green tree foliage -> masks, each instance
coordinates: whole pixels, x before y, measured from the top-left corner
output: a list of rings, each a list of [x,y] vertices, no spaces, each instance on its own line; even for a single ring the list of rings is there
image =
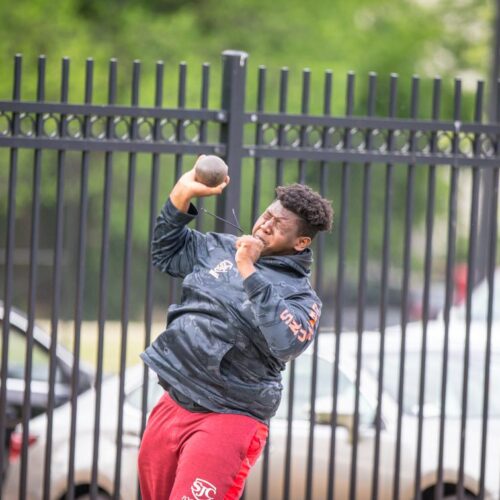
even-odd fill
[[[467,71],[486,76],[489,60],[488,48],[491,37],[492,3],[475,0],[358,0],[354,2],[335,2],[320,0],[310,3],[299,0],[278,0],[271,2],[264,0],[133,0],[101,2],[97,0],[20,0],[14,3],[4,2],[0,7],[2,26],[0,61],[3,68],[0,86],[3,95],[9,94],[8,66],[15,53],[25,54],[27,75],[33,74],[35,67],[34,60],[40,54],[45,54],[53,66],[64,56],[71,57],[74,68],[74,98],[79,98],[82,92],[81,77],[84,58],[91,57],[103,65],[110,57],[117,57],[125,67],[134,59],[141,59],[149,68],[145,77],[153,73],[151,64],[158,59],[174,65],[183,60],[195,65],[206,61],[218,63],[222,49],[233,48],[250,52],[253,66],[264,64],[271,68],[283,66],[299,71],[305,66],[320,72],[329,68],[342,78],[349,69],[364,77],[371,70],[385,76],[394,71],[406,78],[416,73],[429,77],[438,74],[444,77]],[[51,71],[49,77],[57,84],[50,86],[53,98],[57,98],[58,71]],[[35,78],[28,78],[26,93],[30,95],[35,86]]]
[[[476,0],[360,0],[352,2],[321,0],[306,3],[302,0],[56,0],[19,0],[0,3],[0,17],[2,24],[0,51],[0,99],[12,97],[12,61],[15,54],[23,54],[23,100],[35,100],[37,84],[37,59],[40,54],[46,55],[46,101],[60,100],[61,58],[70,57],[70,102],[81,103],[84,97],[85,60],[90,56],[95,61],[93,103],[106,103],[108,96],[108,62],[111,57],[118,60],[118,104],[130,104],[132,61],[142,60],[140,105],[151,106],[154,102],[155,61],[165,61],[165,106],[174,107],[177,100],[177,66],[180,61],[188,62],[187,107],[199,107],[201,64],[207,61],[212,65],[210,107],[218,107],[220,103],[220,53],[228,47],[249,52],[247,109],[255,109],[258,65],[265,65],[268,69],[266,109],[277,111],[280,68],[286,66],[290,73],[288,108],[289,112],[301,112],[301,71],[307,67],[312,75],[311,113],[322,114],[324,70],[331,69],[334,75],[333,114],[345,113],[345,88],[347,71],[356,72],[355,114],[365,115],[369,71],[378,73],[376,114],[387,116],[390,72],[399,73],[397,116],[410,116],[411,75],[418,74],[422,77],[418,117],[430,118],[432,98],[432,78],[439,74],[443,80],[442,118],[451,118],[453,102],[452,76],[462,76],[464,88],[462,118],[472,120],[473,92],[477,78],[487,79],[489,68],[493,3]],[[98,154],[93,159],[89,186],[90,210],[87,289],[89,309],[96,308],[102,202],[103,158]],[[114,256],[121,256],[125,218],[127,156],[118,154],[115,158],[113,212],[111,223],[111,246]],[[150,158],[139,157],[138,183],[135,211],[141,222],[135,224],[134,239],[138,248],[143,248],[148,233],[143,214],[147,213]],[[47,153],[43,160],[42,198],[47,217],[44,237],[48,246],[52,239],[56,176],[56,154]],[[30,221],[33,152],[22,153],[17,192],[17,213],[26,228]],[[67,187],[68,219],[75,221],[78,211],[80,154],[69,154],[67,160]],[[399,246],[403,232],[406,174],[401,168],[394,177],[395,239]],[[352,199],[350,209],[352,227],[359,228],[362,187],[362,167],[352,171]],[[1,224],[0,247],[4,247],[8,152],[0,154],[0,216]],[[416,224],[423,223],[427,176],[419,170],[416,180]],[[378,187],[373,190],[372,214],[382,214],[384,191]],[[162,176],[161,200],[173,181],[171,159],[166,159],[167,173]],[[380,252],[380,223],[378,219],[371,245],[376,253]],[[118,258],[113,260],[115,280],[111,286],[118,290],[120,274]],[[119,310],[120,295],[110,293],[112,315]],[[373,175],[373,185],[382,186],[384,171],[377,168]],[[145,267],[134,265],[133,280],[141,281]],[[75,236],[66,242],[72,259],[76,251]],[[439,178],[440,194],[446,195],[447,175]],[[28,230],[18,236],[20,244],[28,245]],[[242,221],[250,220],[249,208],[242,207]],[[290,166],[286,179],[293,180],[296,169]],[[250,178],[244,187],[245,199],[249,199]],[[340,192],[336,184],[329,195],[336,198]],[[360,238],[356,233],[351,243],[356,249]],[[445,206],[445,196],[440,196],[437,208]],[[357,252],[350,252],[349,257],[354,263]],[[136,258],[146,262],[145,254]]]

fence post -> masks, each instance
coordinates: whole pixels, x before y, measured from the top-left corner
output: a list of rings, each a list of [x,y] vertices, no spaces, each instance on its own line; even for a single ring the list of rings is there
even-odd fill
[[[217,200],[217,215],[234,223],[233,209],[239,214],[241,194],[241,176],[243,152],[243,136],[244,114],[246,82],[246,69],[248,54],[241,51],[227,50],[222,53],[223,72],[222,77],[221,108],[226,112],[227,120],[221,124],[220,135],[220,143],[226,146],[225,160],[229,167],[229,174],[231,178],[231,182],[224,192]],[[234,233],[235,229],[231,225],[218,220],[215,227],[218,232]]]

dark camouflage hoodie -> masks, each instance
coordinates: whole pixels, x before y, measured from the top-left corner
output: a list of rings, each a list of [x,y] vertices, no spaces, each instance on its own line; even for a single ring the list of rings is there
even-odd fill
[[[275,414],[281,398],[281,374],[286,362],[298,356],[311,342],[317,330],[321,304],[309,281],[312,253],[309,249],[294,255],[261,257],[255,264],[257,271],[243,281],[235,262],[235,235],[212,233],[204,234],[185,226],[198,214],[196,208],[191,204],[188,213],[179,212],[169,199],[157,219],[154,234],[152,254],[153,264],[165,273],[184,278],[180,305],[171,305],[168,310],[166,329],[141,356],[145,363],[178,392],[205,408],[218,413],[237,413],[266,421]]]

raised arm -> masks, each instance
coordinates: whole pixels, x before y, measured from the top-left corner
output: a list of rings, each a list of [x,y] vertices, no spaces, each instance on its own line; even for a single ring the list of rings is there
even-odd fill
[[[215,187],[209,187],[195,180],[195,173],[194,168],[182,175],[173,188],[168,199],[156,221],[152,244],[152,263],[160,270],[173,276],[183,277],[191,271],[197,257],[197,250],[205,241],[205,235],[185,226],[198,215],[196,209],[190,202],[195,197],[201,197],[220,194],[229,182],[229,177],[222,183]]]

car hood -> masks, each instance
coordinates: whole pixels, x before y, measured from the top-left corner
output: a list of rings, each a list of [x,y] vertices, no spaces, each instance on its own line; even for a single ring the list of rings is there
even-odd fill
[[[101,402],[100,411],[100,426],[101,432],[114,432],[117,427],[120,380],[118,375],[112,375],[102,381],[100,395]],[[80,395],[77,399],[77,434],[93,433],[95,420],[97,388],[91,388]],[[58,430],[53,439],[61,440],[67,440],[70,434],[70,428],[72,408],[72,402],[68,402],[53,411],[53,427]],[[125,373],[125,392],[142,384],[143,364],[128,368]],[[38,434],[43,439],[46,433],[47,415],[43,414],[30,421],[30,433]],[[140,412],[132,408],[125,401],[124,408],[124,422],[131,420],[136,421],[140,420]],[[136,418],[127,418],[130,413]]]

